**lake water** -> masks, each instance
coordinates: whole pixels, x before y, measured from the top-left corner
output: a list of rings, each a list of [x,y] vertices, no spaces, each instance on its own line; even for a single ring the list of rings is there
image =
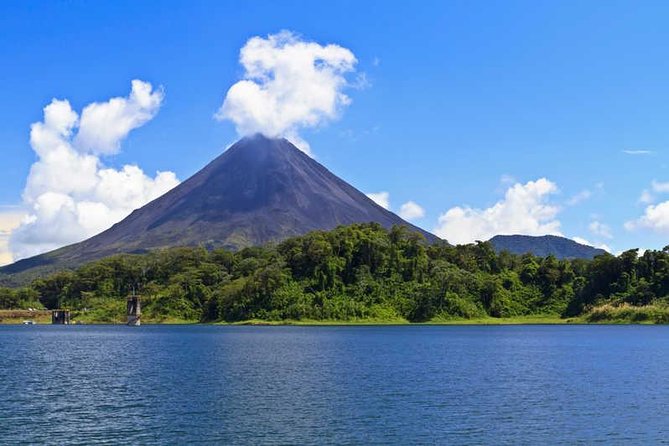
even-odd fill
[[[109,326],[1,326],[0,331],[0,444],[268,444],[638,444],[667,443],[669,436],[669,326],[325,327]]]

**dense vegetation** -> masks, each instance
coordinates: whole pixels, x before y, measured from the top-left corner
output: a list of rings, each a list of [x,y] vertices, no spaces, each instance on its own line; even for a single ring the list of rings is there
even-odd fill
[[[329,232],[315,232],[266,247],[249,248],[236,252],[198,248],[176,248],[143,255],[120,255],[95,262],[73,271],[64,271],[36,280],[26,289],[0,289],[0,309],[41,305],[47,308],[67,307],[76,311],[82,319],[110,322],[122,318],[126,297],[134,291],[142,295],[145,317],[155,320],[239,321],[250,320],[362,320],[419,322],[459,319],[515,317],[529,315],[583,316],[588,320],[595,321],[619,319],[664,322],[667,318],[666,304],[669,294],[669,251],[646,251],[641,257],[635,249],[616,257],[606,254],[591,260],[559,260],[551,256],[541,258],[529,255],[496,254],[492,246],[486,242],[452,247],[444,243],[430,245],[418,234],[397,226],[389,231],[376,224],[362,224],[336,228]]]

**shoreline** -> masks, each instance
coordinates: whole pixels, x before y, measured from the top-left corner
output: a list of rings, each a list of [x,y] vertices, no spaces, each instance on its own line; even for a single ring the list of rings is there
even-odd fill
[[[338,320],[284,320],[276,321],[255,319],[235,322],[203,322],[192,320],[165,319],[161,320],[142,320],[142,326],[176,325],[252,326],[289,326],[316,327],[329,326],[334,327],[369,326],[502,326],[525,325],[529,326],[538,325],[667,325],[657,323],[653,321],[607,320],[592,322],[583,317],[561,318],[557,316],[546,315],[548,316],[527,316],[504,318],[446,319],[421,322],[411,322],[404,320],[397,320],[367,319],[342,321]],[[35,312],[37,317],[2,317],[2,313],[8,312],[12,310],[0,311],[0,325],[26,325],[23,321],[33,321],[35,325],[51,325],[51,318],[42,312]],[[126,325],[120,321],[98,320],[79,320],[74,319],[70,325]]]

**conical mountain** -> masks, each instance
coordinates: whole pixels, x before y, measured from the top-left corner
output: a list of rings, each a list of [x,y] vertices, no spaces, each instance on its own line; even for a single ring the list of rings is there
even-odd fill
[[[240,140],[202,170],[166,194],[134,212],[125,219],[106,231],[85,241],[39,256],[21,261],[0,270],[4,274],[16,273],[39,267],[43,271],[47,265],[73,266],[118,253],[131,253],[176,246],[193,246],[222,247],[234,249],[277,241],[314,230],[329,230],[341,225],[365,222],[376,222],[388,228],[394,225],[404,225],[423,234],[430,241],[438,240],[435,236],[412,225],[375,203],[365,195],[336,176],[285,139],[269,139],[260,134]]]

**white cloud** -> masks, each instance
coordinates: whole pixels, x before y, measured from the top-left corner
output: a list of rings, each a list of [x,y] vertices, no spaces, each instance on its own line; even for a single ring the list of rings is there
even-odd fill
[[[25,217],[25,214],[16,209],[3,210],[5,211],[0,210],[0,266],[8,264],[13,261],[13,256],[9,248],[9,239],[13,230],[20,226],[21,222]]]
[[[627,150],[623,150],[623,153],[630,155],[650,155],[654,153],[655,152],[650,150],[636,149],[625,149]]]
[[[669,193],[669,182],[661,182],[654,180],[651,183],[651,185],[653,192],[658,193]]]
[[[597,236],[603,237],[608,239],[612,239],[613,237],[611,229],[609,226],[596,220],[590,223],[588,227],[591,233]]]
[[[614,252],[613,251],[608,245],[602,243],[598,244],[592,243],[589,241],[581,237],[574,237],[572,240],[580,244],[593,247],[600,249],[602,249],[610,253]]]
[[[413,220],[421,218],[425,216],[425,210],[419,205],[413,201],[408,201],[401,206],[399,212],[400,217],[406,220]],[[365,195],[372,200],[378,205],[387,210],[391,210],[390,199],[390,194],[386,191],[380,191],[382,192],[368,193]]]
[[[518,181],[511,175],[507,174],[503,174],[500,178],[500,182],[501,184],[506,186],[511,185],[516,183]]]
[[[580,204],[590,199],[596,195],[601,195],[605,193],[605,188],[603,182],[597,182],[590,188],[583,189],[569,198],[565,203],[566,205],[571,206],[575,206]]]
[[[401,206],[399,213],[400,217],[406,220],[413,220],[421,218],[425,216],[425,210],[419,205],[413,201],[408,201]]]
[[[390,200],[389,193],[384,191],[385,192],[371,193],[365,194],[377,204],[382,207],[388,210],[390,209]]]
[[[354,71],[357,60],[350,50],[334,44],[324,45],[303,40],[289,30],[265,37],[254,37],[248,40],[240,52],[240,62],[245,71],[242,80],[236,83],[228,90],[224,102],[215,116],[218,120],[232,120],[240,136],[261,133],[269,137],[286,137],[308,152],[308,145],[298,135],[299,129],[316,127],[339,116],[340,111],[352,101],[343,91],[348,85],[345,75]]]
[[[129,97],[117,97],[103,103],[91,103],[83,109],[80,120],[77,135],[74,142],[74,146],[84,153],[105,154],[105,155],[118,153],[121,141],[127,136],[130,131],[143,125],[154,117],[160,108],[164,96],[161,89],[154,90],[149,83],[133,79],[131,92]]]
[[[641,194],[638,201],[643,204],[651,204],[655,199],[651,192],[650,192],[646,189],[644,189]]]
[[[468,243],[478,240],[487,240],[495,235],[502,234],[518,234],[531,235],[560,234],[560,223],[556,218],[560,208],[549,203],[549,197],[558,191],[557,186],[545,178],[523,184],[517,183],[507,190],[504,198],[488,209],[477,209],[469,207],[453,207],[439,217],[438,225],[434,228],[434,233],[452,243],[461,244]]]
[[[149,177],[137,166],[127,165],[118,170],[104,166],[98,156],[113,154],[119,150],[120,144],[130,131],[142,125],[155,116],[163,98],[162,90],[154,90],[150,84],[140,81],[132,81],[132,90],[128,98],[113,98],[107,102],[92,104],[84,108],[81,119],[66,100],[54,100],[44,108],[44,120],[31,126],[30,142],[38,158],[31,168],[23,194],[24,205],[27,215],[11,235],[9,246],[16,259],[28,257],[86,239],[108,228],[128,215],[135,209],[160,196],[179,183],[173,172],[158,172],[155,177]]]
[[[650,189],[644,189],[639,197],[638,202],[642,204],[650,204],[654,203],[656,199],[656,195],[660,195],[669,193],[669,182],[661,182],[656,180],[652,180]]]
[[[654,205],[647,206],[643,215],[637,219],[629,221],[624,224],[625,229],[631,231],[641,229],[648,229],[654,232],[665,234],[669,234],[669,201],[664,201],[664,202]]]
[[[587,200],[592,196],[592,192],[588,189],[584,189],[573,196],[568,200],[567,199],[567,204],[570,206],[574,206],[583,202]]]

